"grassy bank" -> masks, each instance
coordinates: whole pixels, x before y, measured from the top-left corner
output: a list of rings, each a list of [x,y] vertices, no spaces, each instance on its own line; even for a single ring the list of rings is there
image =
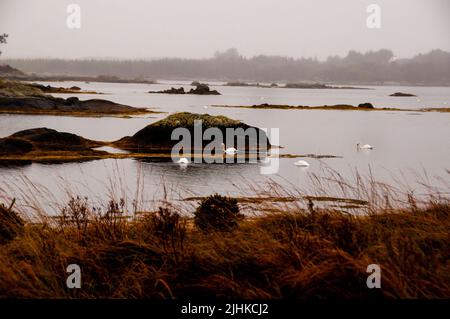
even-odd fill
[[[225,105],[212,105],[212,107],[233,108],[261,109],[296,110],[330,110],[353,111],[384,111],[407,112],[414,112],[425,113],[429,112],[448,113],[450,112],[450,108],[426,108],[414,109],[410,108],[404,109],[389,107],[377,108],[373,107],[359,106],[348,105],[344,104],[338,105],[311,106],[297,105],[283,105],[263,104],[258,105],[239,106]]]
[[[269,204],[256,203],[253,209],[258,214],[258,204],[264,212],[258,217],[239,217],[230,229],[202,228],[192,214],[196,207],[179,215],[180,209],[165,201],[156,212],[126,212],[125,203],[112,201],[104,207],[92,207],[87,199],[74,198],[61,209],[59,218],[50,218],[43,213],[39,220],[32,223],[18,217],[13,205],[0,207],[2,242],[0,248],[0,297],[35,298],[174,298],[201,297],[252,298],[450,298],[450,206],[448,202],[431,200],[420,205],[411,198],[408,205],[402,208],[378,208],[369,214],[351,215],[336,209],[287,205],[273,213],[267,213]],[[75,263],[82,268],[82,289],[68,289],[66,285],[66,266]],[[366,284],[368,264],[379,264],[382,272],[381,289],[368,289]],[[208,215],[223,211],[223,206],[211,206]]]

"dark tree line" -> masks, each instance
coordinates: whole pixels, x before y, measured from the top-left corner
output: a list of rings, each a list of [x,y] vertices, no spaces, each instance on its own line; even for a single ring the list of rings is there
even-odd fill
[[[0,34],[0,44],[3,44],[7,42],[6,39],[8,36],[7,34]],[[0,50],[0,56],[2,52]]]
[[[242,57],[235,49],[230,49],[224,52],[218,52],[210,59],[197,59],[167,58],[151,60],[73,60],[51,59],[7,60],[2,61],[27,72],[90,76],[111,75],[126,78],[133,78],[142,77],[154,79],[214,79],[228,81],[234,80],[267,82],[278,81],[290,82],[303,81],[311,81],[333,83],[367,83],[380,84],[392,82],[413,84],[436,85],[450,85],[450,53],[439,50],[434,50],[426,54],[421,54],[409,59],[395,59],[393,53],[385,49],[373,52],[361,53],[352,50],[344,57],[333,56],[324,61],[311,58],[295,58],[279,56],[270,56],[260,55],[249,58]]]

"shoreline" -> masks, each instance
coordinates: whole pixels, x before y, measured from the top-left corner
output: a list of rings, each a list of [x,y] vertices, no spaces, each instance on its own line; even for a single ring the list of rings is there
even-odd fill
[[[107,154],[88,154],[84,155],[73,152],[67,152],[62,151],[51,154],[51,152],[38,152],[25,155],[20,155],[16,156],[8,155],[0,156],[0,167],[3,166],[13,165],[12,163],[20,164],[45,163],[52,164],[78,162],[84,162],[109,159],[163,159],[171,159],[172,157],[171,153],[160,153],[156,152],[152,153],[111,153],[105,152]],[[181,156],[193,159],[198,159],[198,158],[211,160],[225,158],[229,158],[251,160],[260,160],[266,158],[277,158],[281,159],[285,158],[289,159],[296,158],[304,158],[323,159],[344,158],[340,156],[308,154],[280,154],[277,156],[263,156],[263,154],[251,153],[244,153],[240,154],[227,156],[219,155],[205,156],[202,154],[184,154]],[[113,143],[104,142],[105,144],[99,147],[108,146],[114,147]],[[104,151],[97,151],[93,150],[93,152],[102,152]],[[211,164],[223,164],[215,162]],[[237,164],[235,163],[226,163],[229,164]]]
[[[105,118],[103,117],[118,118],[129,119],[135,117],[139,117],[143,115],[156,114],[163,114],[167,112],[148,110],[126,112],[115,113],[101,112],[103,113],[97,112],[63,111],[50,111],[26,110],[4,110],[0,109],[0,115],[19,115],[40,116],[38,115],[47,116],[61,116],[74,117],[97,118]]]
[[[361,107],[350,105],[337,105],[309,106],[304,106],[300,105],[296,106],[292,105],[279,105],[261,104],[259,105],[251,105],[245,106],[237,105],[211,105],[211,107],[220,108],[235,108],[258,109],[264,109],[287,110],[327,110],[350,111],[384,111],[407,112],[412,112],[429,113],[433,112],[442,113],[450,113],[450,108],[432,108],[410,109],[391,108]]]

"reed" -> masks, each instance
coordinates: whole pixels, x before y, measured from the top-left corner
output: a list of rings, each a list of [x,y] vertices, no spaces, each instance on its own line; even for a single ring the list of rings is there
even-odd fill
[[[14,231],[0,246],[0,297],[29,298],[141,298],[162,299],[200,297],[261,299],[296,298],[334,298],[355,299],[390,298],[450,298],[450,203],[442,188],[430,187],[428,196],[417,196],[407,189],[401,190],[355,174],[355,182],[346,181],[335,172],[330,172],[330,177],[325,180],[312,176],[316,181],[315,194],[293,193],[275,183],[265,188],[265,193],[254,187],[254,200],[235,200],[246,217],[237,219],[237,225],[224,231],[219,228],[198,229],[194,221],[195,201],[179,202],[165,198],[152,209],[145,209],[144,199],[145,187],[140,179],[132,200],[123,196],[126,192],[111,180],[111,199],[102,205],[95,204],[93,200],[68,192],[69,199],[65,204],[56,206],[59,213],[56,217],[49,214],[36,201],[36,186],[27,180],[22,180],[27,186],[23,190],[29,201],[20,200],[11,206],[11,198],[2,192],[2,200],[9,203],[1,207],[0,216],[10,216],[9,221],[13,221]],[[79,264],[82,272],[82,289],[67,289],[66,284],[66,267],[70,264]],[[365,283],[368,275],[366,271],[368,264],[379,264],[382,270],[381,289],[369,289]],[[339,195],[360,200],[356,205],[318,200],[319,195],[334,199]],[[333,194],[324,194],[325,182],[337,185]],[[21,216],[19,222],[11,216]],[[164,188],[165,195],[171,191]],[[9,228],[6,222],[1,227]]]

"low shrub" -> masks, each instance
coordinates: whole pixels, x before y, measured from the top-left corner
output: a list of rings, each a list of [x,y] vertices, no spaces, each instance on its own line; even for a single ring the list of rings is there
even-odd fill
[[[204,231],[230,231],[234,229],[238,226],[238,221],[244,217],[239,211],[239,207],[236,199],[224,196],[218,194],[214,194],[202,200],[195,212],[195,225],[200,229]]]

